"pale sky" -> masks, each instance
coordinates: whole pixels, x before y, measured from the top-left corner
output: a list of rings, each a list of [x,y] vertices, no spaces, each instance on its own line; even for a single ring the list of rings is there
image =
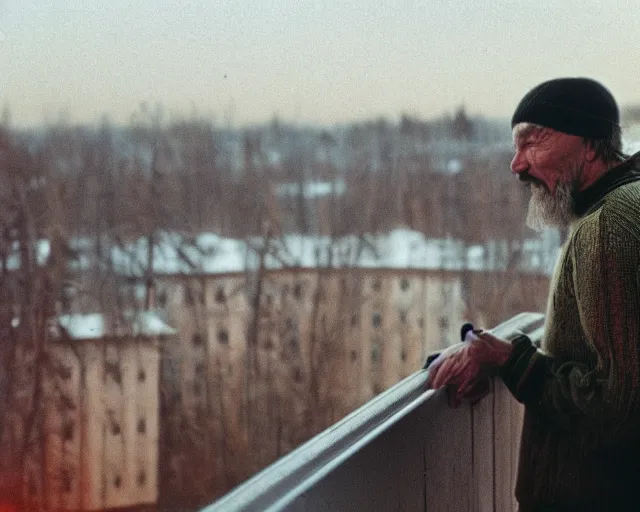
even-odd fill
[[[452,111],[463,102],[470,113],[508,117],[523,94],[539,82],[556,76],[589,76],[600,80],[612,90],[621,105],[640,103],[640,3],[636,0],[324,0],[199,0],[167,2],[162,0],[0,0],[0,102],[9,104],[14,124],[31,125],[57,118],[62,111],[70,121],[92,122],[106,112],[114,121],[127,121],[143,101],[162,104],[168,112],[182,116],[196,110],[221,122],[231,121],[236,125],[265,121],[277,116],[286,121],[330,124],[385,115],[395,119],[403,112],[427,118]]]

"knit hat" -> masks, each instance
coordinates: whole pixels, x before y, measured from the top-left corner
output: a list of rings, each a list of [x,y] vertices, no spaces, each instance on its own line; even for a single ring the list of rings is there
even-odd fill
[[[530,90],[520,102],[513,115],[511,122],[512,127],[521,122],[529,122],[550,128],[568,134],[597,139],[607,138],[619,122],[619,111],[615,100],[609,90],[599,83],[591,79],[585,78],[559,78],[544,82]]]

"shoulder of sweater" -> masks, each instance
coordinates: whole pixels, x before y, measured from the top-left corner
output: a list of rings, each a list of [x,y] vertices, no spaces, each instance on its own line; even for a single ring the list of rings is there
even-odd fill
[[[610,211],[616,211],[621,206],[626,207],[633,206],[640,211],[640,180],[619,186],[607,194],[602,201],[602,206]]]
[[[640,240],[640,181],[636,181],[619,187],[614,190],[605,196],[601,210],[600,223],[608,230],[619,231],[625,232],[633,236],[635,239]]]
[[[633,238],[627,242],[635,241],[640,244],[640,180],[619,187],[607,194],[599,206],[595,210],[578,220],[574,226],[572,239],[602,235],[603,231],[616,232],[629,235]]]

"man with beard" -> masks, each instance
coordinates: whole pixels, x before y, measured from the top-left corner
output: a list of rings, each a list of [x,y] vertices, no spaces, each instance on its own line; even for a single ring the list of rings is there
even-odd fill
[[[532,191],[526,223],[537,231],[547,226],[570,229],[553,277],[541,349],[536,348],[524,334],[509,342],[482,331],[464,349],[444,357],[429,374],[431,388],[446,386],[457,395],[457,400],[471,398],[487,378],[499,375],[525,410],[516,493],[521,511],[601,511],[640,510],[640,153],[629,158],[622,153],[618,106],[610,92],[598,82],[584,78],[561,78],[542,83],[526,94],[512,116],[512,130],[515,152],[510,168]]]

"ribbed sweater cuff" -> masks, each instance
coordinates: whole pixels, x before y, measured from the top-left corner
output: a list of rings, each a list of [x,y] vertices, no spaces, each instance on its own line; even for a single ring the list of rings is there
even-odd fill
[[[516,399],[520,402],[526,404],[539,401],[543,390],[544,380],[545,356],[539,352],[526,335],[522,334],[512,341],[513,349],[510,357],[500,371],[500,375],[503,381]]]

